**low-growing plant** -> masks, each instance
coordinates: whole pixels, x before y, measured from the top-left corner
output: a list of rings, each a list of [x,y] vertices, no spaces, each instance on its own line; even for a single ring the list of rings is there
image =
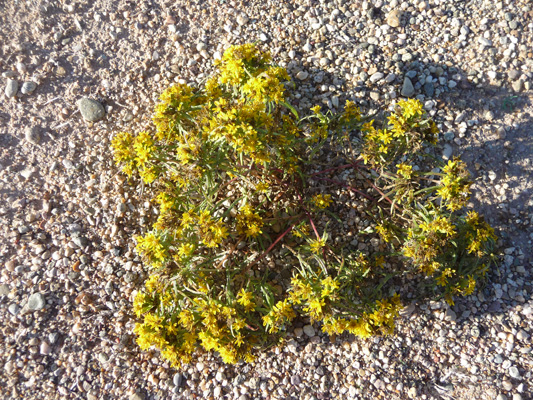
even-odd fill
[[[151,274],[135,298],[133,308],[139,320],[135,328],[138,345],[145,350],[155,346],[174,367],[190,361],[196,350],[217,351],[226,363],[254,359],[252,350],[279,343],[293,320],[302,316],[321,324],[323,331],[331,335],[347,332],[363,337],[393,332],[395,318],[402,306],[396,279],[404,277],[422,284],[436,298],[443,297],[452,304],[454,295],[469,295],[491,264],[494,230],[474,211],[464,212],[471,182],[464,163],[455,158],[444,164],[431,156],[430,147],[437,142],[438,130],[416,100],[401,100],[387,119],[379,123],[362,114],[353,102],[347,101],[344,110],[336,115],[313,106],[311,113],[302,119],[286,98],[286,84],[290,79],[285,69],[272,64],[269,54],[260,52],[254,44],[230,47],[217,64],[218,72],[197,88],[180,83],[163,92],[153,118],[154,132],[118,133],[112,141],[115,158],[125,174],[151,187],[159,213],[151,231],[137,238],[137,248]],[[343,212],[341,205],[333,206],[338,188],[355,193],[373,221],[369,228],[353,235],[378,235],[388,248],[379,252],[360,252],[349,246],[335,246],[336,229],[344,229],[336,212]],[[325,153],[334,154],[344,162],[322,168]],[[346,170],[353,173],[355,183],[339,180],[335,175]]]

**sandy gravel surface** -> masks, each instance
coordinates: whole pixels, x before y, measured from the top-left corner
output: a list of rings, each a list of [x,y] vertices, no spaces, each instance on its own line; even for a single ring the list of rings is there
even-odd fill
[[[533,356],[530,351],[533,329],[532,271],[533,211],[533,113],[531,85],[533,81],[533,7],[528,0],[330,1],[247,1],[5,0],[0,3],[0,396],[5,399],[346,399],[533,399]],[[475,183],[471,207],[478,206],[498,232],[502,253],[500,267],[490,272],[486,286],[467,298],[458,299],[452,309],[442,302],[407,304],[394,336],[362,340],[346,335],[333,341],[305,320],[290,329],[287,347],[262,353],[253,364],[225,366],[216,354],[199,355],[197,361],[177,372],[161,361],[156,351],[141,352],[134,343],[131,301],[146,276],[130,238],[147,229],[153,208],[136,184],[128,184],[113,163],[109,141],[117,131],[149,129],[151,112],[160,92],[174,82],[199,83],[213,70],[213,62],[228,46],[252,41],[272,52],[275,62],[287,68],[294,81],[290,102],[302,111],[317,103],[334,110],[351,98],[365,110],[385,109],[402,97],[418,97],[441,128],[440,150],[445,157],[459,155],[469,164]]]

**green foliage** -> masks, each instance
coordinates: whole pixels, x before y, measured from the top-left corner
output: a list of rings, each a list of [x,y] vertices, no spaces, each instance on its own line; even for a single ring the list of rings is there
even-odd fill
[[[455,295],[469,295],[490,264],[494,232],[475,211],[462,212],[469,195],[470,180],[465,164],[456,158],[445,165],[428,156],[425,150],[436,142],[438,131],[417,100],[399,101],[396,111],[379,124],[362,115],[355,105],[348,101],[342,114],[323,113],[317,105],[307,117],[301,119],[285,98],[286,70],[270,64],[270,56],[250,44],[228,48],[218,65],[218,71],[201,89],[179,84],[164,91],[154,114],[155,132],[118,133],[112,143],[116,160],[129,177],[138,176],[153,189],[160,212],[151,232],[136,238],[138,250],[152,274],[134,300],[134,311],[140,320],[135,329],[139,346],[144,350],[155,346],[175,367],[190,361],[195,350],[217,351],[226,363],[253,359],[252,350],[279,343],[291,321],[300,316],[322,324],[323,331],[333,335],[349,332],[362,337],[393,332],[394,320],[402,306],[393,279],[406,276],[430,285],[436,296],[444,296],[451,304]],[[332,211],[333,193],[317,193],[316,181],[344,186],[364,199],[368,213],[374,217],[373,232],[378,233],[388,250],[378,255],[333,247],[324,220],[334,227],[338,218]],[[341,149],[345,164],[312,173],[321,151]],[[356,172],[359,186],[353,187],[325,176],[344,169]]]

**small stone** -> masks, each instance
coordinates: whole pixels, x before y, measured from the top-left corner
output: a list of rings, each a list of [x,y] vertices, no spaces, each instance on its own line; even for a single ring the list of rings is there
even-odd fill
[[[103,364],[107,363],[109,360],[109,356],[105,353],[102,352],[98,354],[98,360]]]
[[[520,378],[520,374],[518,368],[514,366],[513,366],[511,367],[510,367],[508,371],[509,371],[509,375],[513,378],[518,379]]]
[[[33,144],[38,144],[40,140],[39,130],[37,126],[32,126],[34,127],[30,127],[26,128],[25,133],[25,140]]]
[[[386,17],[386,21],[388,25],[394,28],[399,27],[401,22],[402,11],[398,9],[394,9],[388,13]]]
[[[412,96],[415,92],[415,90],[411,81],[407,76],[406,78],[405,76],[404,81],[401,91],[401,95],[404,97],[408,97]]]
[[[447,144],[444,145],[443,154],[443,159],[445,160],[449,160],[451,157],[453,153],[453,149],[451,145]]]
[[[297,375],[293,375],[292,377],[291,375],[290,381],[293,386],[296,386],[300,384],[301,382],[301,378]]]
[[[31,310],[34,311],[43,309],[46,305],[45,300],[42,294],[40,293],[33,293],[28,299],[27,307]]]
[[[450,308],[448,308],[445,314],[444,320],[451,322],[455,322],[457,317],[455,312]]]
[[[242,26],[243,25],[244,25],[249,21],[249,17],[245,14],[239,14],[237,17],[237,23]]]
[[[496,398],[496,400],[507,400],[507,397],[505,395],[501,394],[499,394]]]
[[[528,333],[521,329],[517,334],[516,337],[517,339],[522,341],[526,341],[530,336]]]
[[[412,303],[405,307],[399,312],[401,316],[406,317],[410,316],[415,310],[416,308],[414,304]]]
[[[49,355],[51,351],[50,345],[45,341],[42,341],[40,347],[40,354],[45,355]]]
[[[502,381],[502,387],[504,390],[509,391],[513,389],[513,384],[508,380],[506,379]]]
[[[16,80],[12,79],[7,79],[7,81],[5,89],[5,94],[8,98],[13,97],[15,96],[18,90],[18,83]]]
[[[308,78],[309,74],[308,72],[304,71],[299,71],[296,75],[296,77],[300,80],[304,80]]]
[[[37,85],[37,84],[31,81],[26,81],[28,82],[24,82],[21,88],[21,92],[24,94],[31,94],[36,89]]]
[[[10,289],[9,285],[5,284],[1,284],[0,287],[0,296],[8,295],[10,293]]]
[[[522,396],[520,394],[516,393],[514,394],[513,395],[512,400],[523,400]]]
[[[95,122],[99,120],[104,117],[105,113],[104,107],[98,102],[94,100],[87,98],[83,98],[78,102],[78,106],[83,118],[87,121],[91,122]]]
[[[308,336],[310,337],[314,337],[316,333],[312,325],[305,325],[303,328],[304,333]]]
[[[182,385],[183,381],[183,375],[179,372],[175,374],[173,378],[173,382],[176,387],[180,387]]]
[[[13,303],[9,305],[8,310],[11,314],[15,316],[19,313],[20,309],[20,308],[17,304]]]
[[[376,389],[381,390],[385,389],[386,385],[385,382],[380,379],[376,379],[373,383],[373,384]]]
[[[428,97],[433,97],[435,91],[434,86],[432,82],[426,82],[424,85],[424,91]]]
[[[377,72],[370,76],[369,80],[373,83],[375,83],[383,79],[384,75],[384,74],[380,72]]]
[[[453,141],[454,137],[455,137],[454,132],[450,131],[444,133],[444,140],[449,141]]]
[[[393,82],[396,78],[396,74],[392,73],[389,73],[385,78],[385,82],[389,84]]]
[[[523,82],[520,78],[520,80],[513,82],[512,85],[513,90],[518,93],[519,92],[521,92],[523,88]]]
[[[457,86],[457,82],[453,81],[455,80],[451,80],[449,81],[448,82],[448,87],[451,89],[455,88]]]
[[[142,392],[136,392],[130,396],[129,399],[130,400],[145,400],[145,394]]]

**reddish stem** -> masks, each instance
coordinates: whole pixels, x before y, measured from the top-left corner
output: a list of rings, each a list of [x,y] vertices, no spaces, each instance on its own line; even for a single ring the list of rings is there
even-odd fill
[[[256,264],[266,256],[282,239],[286,234],[290,232],[290,231],[294,226],[294,224],[293,224],[275,240],[261,256],[252,263],[247,266],[246,270],[248,270],[253,266]]]

